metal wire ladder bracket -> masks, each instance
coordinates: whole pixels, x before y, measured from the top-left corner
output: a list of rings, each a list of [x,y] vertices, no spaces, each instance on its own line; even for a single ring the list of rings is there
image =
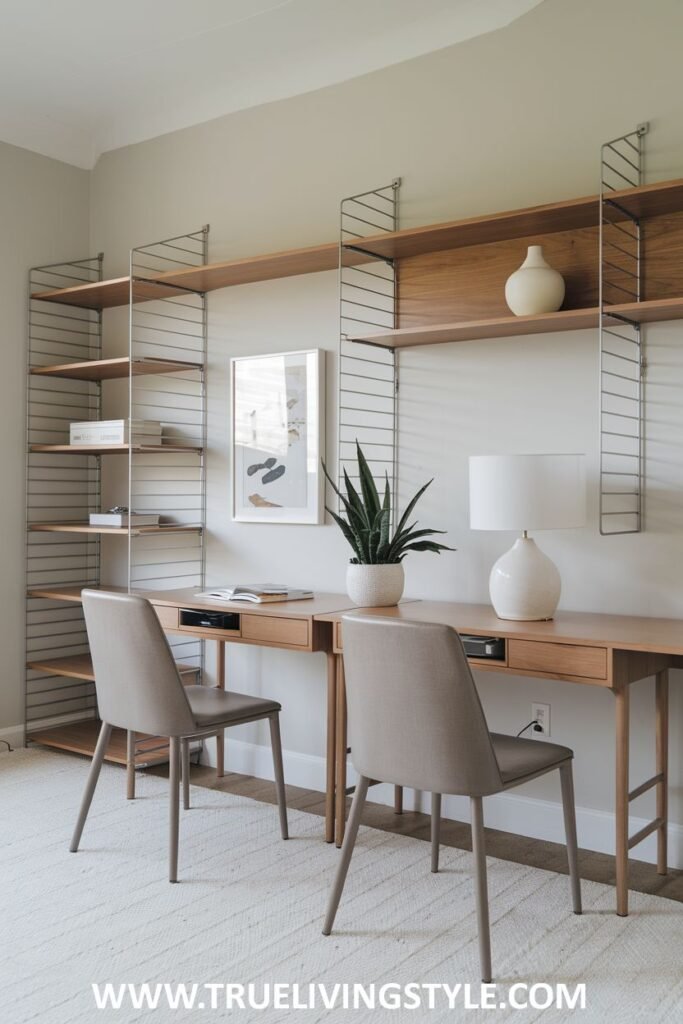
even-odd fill
[[[354,483],[359,480],[355,444],[359,442],[376,479],[388,476],[393,500],[392,507],[395,513],[398,476],[397,420],[398,414],[398,375],[397,354],[391,349],[349,342],[349,335],[365,329],[395,328],[397,319],[398,280],[394,260],[375,255],[364,243],[365,238],[383,232],[392,232],[398,229],[398,203],[400,178],[396,178],[388,185],[343,199],[340,205],[339,280],[339,306],[340,328],[338,408],[338,479],[342,486],[344,468]]]
[[[163,442],[170,450],[138,453],[131,447],[128,460],[127,505],[132,510],[160,514],[162,525],[191,528],[186,531],[140,534],[128,529],[127,589],[138,591],[183,587],[204,588],[205,572],[206,458],[206,406],[207,300],[204,292],[178,286],[158,287],[157,275],[207,264],[209,228],[207,224],[198,231],[134,248],[130,254],[129,345],[130,369],[128,384],[129,437],[133,437],[135,421],[161,421]],[[204,670],[204,641],[168,636],[175,659],[187,669]],[[182,365],[170,372],[135,374],[135,364],[141,360],[176,361]],[[143,747],[146,754],[154,754],[152,740],[137,740],[136,749]],[[171,446],[187,447],[187,452],[173,452]],[[166,741],[159,740],[159,750],[166,750]]]
[[[643,502],[644,439],[643,434],[643,378],[645,367],[643,355],[643,332],[640,323],[610,311],[610,305],[642,300],[642,271],[641,226],[638,219],[610,195],[617,190],[642,185],[643,175],[644,139],[650,126],[644,122],[633,131],[603,144],[601,148],[599,235],[599,524],[602,536],[638,532],[643,528],[644,513]]]
[[[94,682],[83,677],[82,664],[89,652],[81,605],[29,595],[34,591],[66,586],[97,584],[100,574],[100,535],[32,531],[30,527],[43,523],[87,520],[90,511],[99,511],[101,490],[100,463],[86,455],[31,450],[33,446],[68,444],[70,422],[101,417],[101,382],[35,375],[30,371],[47,366],[102,358],[102,316],[99,311],[57,304],[33,298],[35,292],[101,281],[103,260],[101,254],[95,257],[32,268],[29,273],[26,428],[26,577],[27,591],[25,621],[26,660],[25,689],[25,720],[27,729],[96,716]],[[70,667],[81,668],[80,676],[67,674]]]

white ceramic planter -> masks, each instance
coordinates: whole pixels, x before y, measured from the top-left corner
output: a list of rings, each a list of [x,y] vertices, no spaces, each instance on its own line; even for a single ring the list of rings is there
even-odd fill
[[[517,316],[541,314],[559,310],[564,299],[565,291],[565,284],[561,274],[548,265],[543,256],[542,246],[534,245],[528,247],[527,257],[519,269],[508,278],[505,287],[505,298],[510,309]]]
[[[396,605],[402,596],[405,581],[402,563],[393,564],[349,564],[346,578],[347,592],[351,600],[360,607],[378,607]]]

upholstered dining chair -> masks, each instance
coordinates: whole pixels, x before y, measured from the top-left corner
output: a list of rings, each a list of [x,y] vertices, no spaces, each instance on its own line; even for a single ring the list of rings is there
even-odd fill
[[[433,793],[432,870],[438,869],[438,820],[441,794],[467,795],[470,799],[473,850],[476,870],[476,904],[482,981],[491,981],[491,957],[482,797],[510,789],[557,768],[560,773],[571,888],[574,914],[582,913],[572,774],[573,751],[564,746],[489,732],[466,655],[457,632],[446,625],[386,619],[358,614],[343,617],[344,656],[352,762],[359,775],[336,876],[329,901],[322,934],[330,935],[348,871],[370,779]]]
[[[113,727],[167,737],[170,741],[169,768],[170,803],[169,882],[178,881],[179,789],[182,750],[185,803],[188,807],[189,786],[188,757],[189,741],[216,735],[228,727],[267,718],[269,722],[282,838],[289,838],[279,725],[280,704],[274,701],[199,685],[183,686],[165,635],[151,604],[142,597],[86,589],[81,594],[95,678],[98,706],[102,723],[70,847],[71,852],[77,852]]]

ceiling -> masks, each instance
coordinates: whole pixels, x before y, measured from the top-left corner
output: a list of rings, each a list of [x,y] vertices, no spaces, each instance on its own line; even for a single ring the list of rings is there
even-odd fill
[[[0,139],[85,168],[92,168],[101,153],[253,106],[322,88],[506,26],[542,0],[115,0],[0,0]]]

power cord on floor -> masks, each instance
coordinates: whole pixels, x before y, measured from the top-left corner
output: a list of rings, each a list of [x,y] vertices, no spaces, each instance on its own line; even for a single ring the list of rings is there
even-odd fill
[[[534,731],[538,733],[542,733],[542,728],[537,719],[532,720],[519,731],[516,735],[519,737],[530,728],[533,727]]]
[[[7,752],[13,752],[13,748],[7,740],[1,739],[0,742],[1,743],[5,744],[7,747]]]

